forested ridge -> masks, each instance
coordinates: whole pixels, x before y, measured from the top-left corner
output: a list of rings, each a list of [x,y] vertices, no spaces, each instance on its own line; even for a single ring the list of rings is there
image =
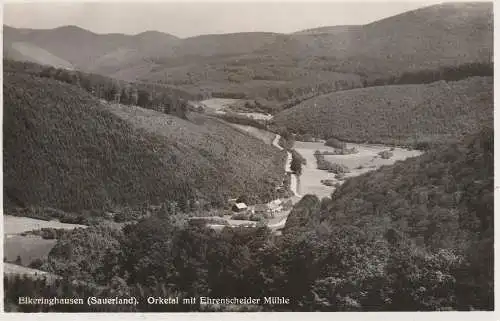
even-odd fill
[[[409,11],[366,24],[338,29],[338,25],[315,31],[283,34],[268,32],[252,32],[195,36],[184,39],[160,32],[147,32],[136,35],[114,34],[96,34],[76,26],[65,26],[48,30],[25,30],[4,26],[4,56],[12,59],[37,61],[58,66],[63,65],[128,81],[162,84],[205,99],[211,96],[253,99],[261,99],[276,112],[320,94],[375,85],[422,83],[439,80],[456,80],[465,77],[491,75],[493,69],[486,67],[493,62],[493,3],[444,3]],[[45,53],[45,60],[39,52]]]
[[[77,86],[23,72],[5,71],[4,77],[4,197],[6,208],[40,206],[72,211],[93,210],[117,210],[123,207],[145,208],[144,205],[160,205],[165,202],[175,202],[186,212],[197,206],[223,206],[229,197],[237,197],[246,193],[252,201],[272,199],[284,176],[283,164],[285,155],[256,139],[237,131],[227,124],[196,114],[192,121],[150,110],[149,117],[160,121],[159,130],[166,132],[166,136],[117,117],[112,111],[122,108],[126,109],[135,108],[136,113],[146,109],[124,105],[104,104]],[[232,168],[233,164],[241,165],[236,173]],[[220,183],[215,187],[214,180]]]
[[[282,296],[290,298],[290,305],[230,306],[187,305],[154,307],[143,304],[135,308],[140,311],[246,311],[360,311],[493,310],[493,130],[484,130],[478,135],[472,136],[454,145],[434,149],[425,154],[349,180],[332,195],[332,199],[319,200],[316,196],[307,195],[294,207],[281,237],[274,235],[266,228],[225,228],[221,232],[187,225],[181,217],[156,214],[118,232],[96,227],[63,234],[44,266],[47,270],[64,276],[91,280],[99,286],[86,292],[75,288],[67,290],[81,295],[119,288],[124,296],[133,293],[139,297],[151,294],[183,297],[209,295],[213,297],[252,296]],[[22,293],[31,281],[9,280],[6,285],[18,287],[15,293]],[[5,304],[15,310],[12,292],[7,292]],[[79,307],[52,307],[60,311]],[[46,286],[38,285],[35,291],[46,291]]]
[[[94,97],[111,102],[120,103],[126,105],[134,105],[163,112],[167,114],[180,115],[187,109],[186,101],[190,99],[197,99],[201,97],[176,88],[174,86],[162,85],[152,83],[130,82],[110,78],[105,76],[93,73],[88,73],[80,71],[41,65],[29,62],[22,62],[5,59],[3,60],[4,72],[10,72],[27,74],[39,77],[53,79],[70,84],[74,85],[86,91]]]
[[[463,136],[472,134],[493,121],[493,77],[473,77],[457,81],[440,81],[427,84],[415,84],[380,86],[343,91],[320,96],[305,101],[298,105],[277,114],[273,119],[273,127],[280,132],[287,131],[301,135],[307,134],[325,139],[334,138],[350,142],[366,142],[417,146],[421,144],[443,143],[456,140]]]

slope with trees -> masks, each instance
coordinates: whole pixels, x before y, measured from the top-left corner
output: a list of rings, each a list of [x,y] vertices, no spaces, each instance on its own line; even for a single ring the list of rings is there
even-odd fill
[[[16,73],[24,73],[39,77],[54,79],[59,81],[78,86],[97,98],[112,102],[128,105],[134,105],[163,112],[169,114],[175,114],[180,105],[187,100],[194,100],[203,98],[172,86],[156,84],[149,84],[137,82],[128,82],[118,80],[97,74],[89,73],[61,68],[56,68],[28,62],[22,62],[11,60],[4,60],[4,71]]]
[[[220,207],[230,197],[248,193],[254,200],[273,199],[275,188],[282,182],[284,154],[256,139],[242,133],[219,121],[198,117],[194,122],[150,110],[151,119],[160,119],[163,123],[161,131],[168,132],[168,140],[164,135],[138,128],[110,112],[109,108],[76,86],[53,80],[15,72],[4,72],[4,194],[6,207],[44,206],[73,211],[97,209],[111,209],[117,206],[141,207],[144,203],[159,204],[167,200],[188,204],[197,200]],[[169,128],[168,123],[177,124]],[[215,187],[214,181],[220,182]]]
[[[334,192],[331,199],[319,200],[316,196],[306,195],[293,209],[281,236],[275,236],[266,227],[248,228],[226,228],[219,232],[207,228],[190,226],[172,216],[163,217],[155,215],[128,226],[120,233],[104,229],[76,230],[65,234],[49,257],[50,268],[55,272],[66,266],[76,267],[64,270],[68,277],[88,276],[98,286],[84,292],[84,296],[120,289],[123,296],[134,292],[140,299],[150,295],[189,297],[209,294],[214,297],[273,296],[289,298],[288,305],[212,306],[191,305],[159,308],[142,304],[132,309],[139,311],[379,311],[493,310],[493,130],[485,129],[480,134],[469,137],[459,143],[435,149],[425,154],[349,180]],[[33,292],[30,281],[8,280],[6,298],[8,309],[28,309],[16,304],[15,296]],[[37,285],[36,291],[46,291],[51,288]],[[56,311],[64,311],[65,306],[55,306]],[[86,312],[89,307],[73,307]],[[73,291],[82,291],[73,286]]]
[[[350,90],[324,95],[305,101],[294,107],[281,112],[273,118],[274,127],[287,129],[291,132],[299,134],[310,134],[314,137],[334,138],[350,142],[363,142],[411,145],[424,142],[442,142],[475,132],[484,124],[490,124],[493,118],[493,79],[489,77],[474,77],[458,81],[441,81],[423,85],[399,85],[374,87]]]

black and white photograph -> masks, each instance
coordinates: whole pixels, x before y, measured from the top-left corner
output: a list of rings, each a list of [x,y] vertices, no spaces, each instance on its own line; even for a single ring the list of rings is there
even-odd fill
[[[3,148],[3,309],[7,317],[16,313],[120,313],[126,314],[234,312],[413,312],[494,311],[494,41],[493,2],[407,1],[258,1],[136,2],[8,2],[3,4],[2,144]]]

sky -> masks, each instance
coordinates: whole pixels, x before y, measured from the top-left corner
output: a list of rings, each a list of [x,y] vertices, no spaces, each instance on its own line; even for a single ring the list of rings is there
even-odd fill
[[[438,3],[444,1],[392,1],[376,2],[372,1],[356,2],[333,2],[329,1],[317,2],[310,1],[294,2],[262,1],[246,2],[234,0],[230,2],[149,2],[100,2],[86,3],[73,1],[69,2],[4,3],[4,24],[18,28],[49,29],[67,25],[75,25],[96,33],[114,33],[135,34],[150,30],[160,31],[184,38],[196,35],[241,32],[261,31],[287,33],[305,29],[324,26],[365,24],[407,11]]]

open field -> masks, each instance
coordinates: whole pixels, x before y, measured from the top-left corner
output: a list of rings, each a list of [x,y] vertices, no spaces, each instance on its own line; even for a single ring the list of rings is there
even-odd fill
[[[26,217],[19,217],[7,215],[3,215],[4,247],[4,257],[9,261],[15,261],[18,256],[21,258],[21,264],[27,265],[36,259],[45,259],[58,240],[53,239],[44,239],[39,236],[31,235],[23,236],[18,234],[29,231],[45,228],[63,229],[86,228],[87,226],[83,225],[63,223],[55,220],[49,221],[40,220]],[[11,274],[18,270],[15,264]],[[3,273],[7,273],[6,269]]]
[[[50,251],[56,243],[57,240],[53,239],[43,239],[39,236],[30,235],[26,236],[16,235],[8,235],[4,237],[4,258],[11,262],[16,260],[17,256],[20,256],[22,264],[27,265],[36,259],[46,259]]]
[[[229,112],[259,120],[270,120],[273,116],[269,114],[265,114],[257,112],[237,112],[238,108],[243,106],[247,100],[241,99],[217,98],[213,98],[204,100],[197,103],[198,106],[202,106],[205,110],[210,111],[216,113],[224,113]]]
[[[400,148],[395,148],[392,150],[393,156],[388,159],[382,159],[378,153],[384,151],[388,151],[392,148],[386,146],[380,145],[354,144],[347,144],[347,148],[351,148],[355,147],[359,152],[355,154],[345,155],[325,155],[325,159],[331,162],[347,166],[352,171],[346,176],[357,176],[358,167],[369,167],[376,166],[377,168],[384,165],[391,165],[396,161],[401,160],[405,160],[406,158],[418,156],[422,154],[422,152],[417,150],[411,150]]]
[[[241,100],[239,99],[215,98],[211,98],[213,99],[202,100],[204,101],[199,102],[203,107],[210,111],[217,112],[223,112],[232,105],[236,104]]]
[[[358,176],[362,174],[376,169],[384,165],[389,165],[394,163],[399,160],[403,160],[410,157],[414,157],[423,153],[416,150],[408,150],[400,148],[396,148],[392,151],[393,155],[390,159],[382,159],[377,153],[390,149],[390,147],[379,145],[357,144],[347,144],[347,148],[354,147],[359,150],[357,154],[345,155],[325,155],[325,159],[331,162],[341,164],[347,166],[351,172],[344,176],[349,177]],[[321,180],[328,179],[336,183],[342,184],[343,181],[335,178],[335,174],[322,170],[317,169],[317,163],[314,154],[315,150],[324,151],[333,151],[334,148],[324,145],[324,143],[304,142],[297,141],[294,146],[295,150],[301,154],[308,162],[303,167],[300,179],[299,190],[302,195],[310,194],[314,194],[321,198],[324,197],[329,197],[335,188],[321,183]]]
[[[80,227],[84,228],[88,226],[83,225],[62,223],[54,220],[50,221],[41,220],[25,217],[19,217],[7,215],[3,215],[3,222],[4,235],[17,234],[28,231],[41,229],[42,228],[69,229],[72,229]]]

